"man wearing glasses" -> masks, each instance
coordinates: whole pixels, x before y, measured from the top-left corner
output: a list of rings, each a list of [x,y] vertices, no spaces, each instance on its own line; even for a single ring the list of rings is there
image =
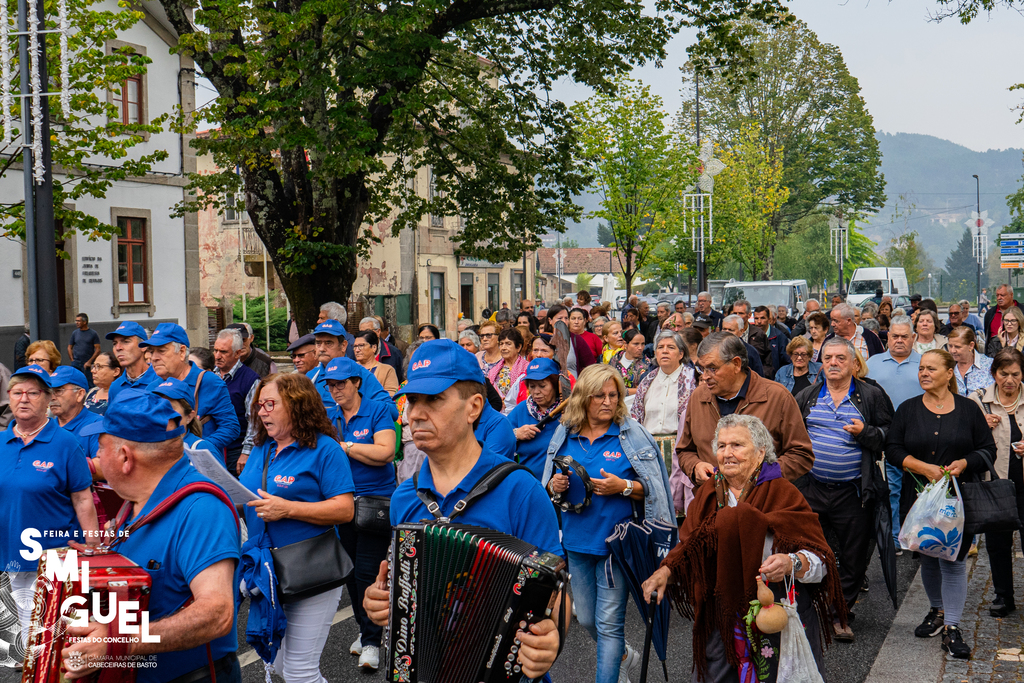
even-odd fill
[[[288,352],[296,371],[305,374],[317,366],[317,356],[315,344],[315,336],[311,333],[301,337],[286,348]]]
[[[764,379],[748,368],[746,345],[736,336],[726,332],[715,332],[704,339],[699,346],[697,368],[703,379],[693,393],[686,414],[682,433],[675,449],[681,470],[698,486],[712,476],[718,459],[711,448],[719,418],[738,412],[759,418],[771,433],[783,475],[791,482],[807,473],[815,462],[809,436],[797,404],[787,389],[780,384]]]

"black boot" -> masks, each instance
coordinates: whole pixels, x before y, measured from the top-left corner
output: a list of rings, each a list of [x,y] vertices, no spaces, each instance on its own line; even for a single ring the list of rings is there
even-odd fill
[[[1011,612],[1015,611],[1015,604],[1012,598],[1008,600],[1003,597],[1005,596],[997,595],[989,610],[990,617],[1002,618],[1008,616]]]

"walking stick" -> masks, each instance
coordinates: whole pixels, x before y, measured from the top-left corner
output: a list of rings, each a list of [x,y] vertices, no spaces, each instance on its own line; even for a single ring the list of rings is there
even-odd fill
[[[658,595],[657,591],[653,591],[650,597],[649,608],[646,622],[646,628],[640,683],[647,683],[647,679],[649,662],[653,631],[653,622],[655,613],[658,606]]]

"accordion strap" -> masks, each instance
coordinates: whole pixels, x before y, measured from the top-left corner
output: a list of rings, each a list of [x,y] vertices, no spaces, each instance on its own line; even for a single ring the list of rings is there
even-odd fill
[[[192,494],[202,492],[212,494],[222,501],[231,511],[237,528],[241,528],[235,506],[221,488],[210,482],[192,482],[179,489],[166,498],[149,513],[132,523],[124,534],[118,534],[111,543],[112,547],[142,527],[155,521],[171,510],[182,500]],[[119,529],[129,515],[132,504],[129,502],[125,502],[118,514],[114,526],[115,530]]]
[[[510,461],[498,464],[481,477],[465,497],[456,503],[450,516],[444,516],[433,492],[428,490],[419,490],[418,485],[418,473],[413,475],[413,483],[417,496],[426,506],[429,512],[438,520],[448,521],[464,513],[472,504],[498,486],[508,475],[517,470],[529,471],[529,469]]]

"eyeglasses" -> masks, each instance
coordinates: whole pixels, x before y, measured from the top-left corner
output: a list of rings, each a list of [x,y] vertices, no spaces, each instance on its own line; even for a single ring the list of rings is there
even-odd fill
[[[619,395],[616,391],[611,393],[594,395],[590,397],[592,401],[597,401],[600,403],[610,402],[611,403],[615,403],[618,401]]]
[[[479,336],[481,340],[486,339],[488,339],[495,336],[495,334],[493,333],[480,333]]]
[[[790,355],[791,358],[806,358],[810,356],[810,354],[806,352],[795,352],[791,354]]]
[[[275,410],[277,402],[275,399],[269,399],[257,402],[258,408],[258,412],[262,412],[271,413]]]
[[[700,364],[696,364],[695,368],[699,373],[704,374],[711,376],[715,375],[725,364],[724,362],[722,365],[717,366],[709,364],[705,366]]]
[[[362,344],[354,344],[353,347],[354,350],[364,350],[368,348],[371,348],[371,345],[364,343]]]
[[[52,388],[51,395],[56,396],[61,396],[70,390],[75,390],[80,389],[80,387],[69,385],[64,385],[53,389]]]
[[[36,400],[41,397],[43,392],[36,390],[12,390],[8,395],[10,400],[14,400],[16,401],[24,399],[31,400]]]
[[[28,364],[40,364],[49,362],[49,357],[32,357],[27,359]]]
[[[315,350],[311,350],[304,352],[296,352],[291,354],[292,361],[300,357],[309,355],[310,354],[315,353]]]
[[[92,368],[95,369],[99,368],[100,369],[113,369],[112,365],[101,364],[97,363],[93,363]]]

